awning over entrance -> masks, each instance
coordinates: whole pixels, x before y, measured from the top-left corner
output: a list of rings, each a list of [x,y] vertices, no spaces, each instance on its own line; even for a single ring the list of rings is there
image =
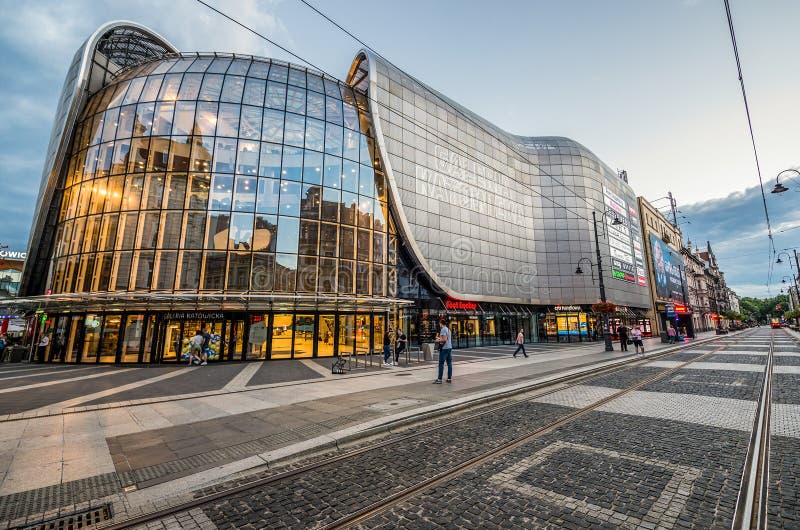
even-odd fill
[[[12,299],[3,304],[11,309],[19,311],[46,310],[57,310],[61,312],[100,311],[118,311],[201,310],[243,311],[248,310],[277,310],[346,311],[392,309],[413,304],[413,301],[394,298],[381,298],[319,294],[319,295],[295,295],[283,293],[200,293],[105,292],[107,293],[85,293],[50,295]]]

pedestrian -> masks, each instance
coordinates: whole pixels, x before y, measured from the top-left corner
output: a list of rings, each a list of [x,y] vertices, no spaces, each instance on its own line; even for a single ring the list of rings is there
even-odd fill
[[[617,331],[620,341],[621,351],[628,351],[628,339],[629,337],[628,332],[628,328],[624,324],[617,327]]]
[[[640,348],[643,355],[644,349],[642,338],[642,332],[639,325],[635,325],[631,331],[631,338],[637,354],[640,353]]]
[[[6,335],[0,335],[0,362],[4,362],[5,361],[4,356],[4,351],[6,347],[6,343],[7,339]]]
[[[676,339],[676,331],[674,327],[670,326],[667,330],[668,338],[669,336],[668,340],[670,344],[675,343]]]
[[[37,361],[43,363],[45,360],[45,356],[47,352],[48,347],[50,343],[50,338],[48,333],[42,333],[37,349]]]
[[[436,341],[441,347],[439,354],[437,378],[434,382],[434,384],[441,384],[442,380],[444,363],[446,362],[448,367],[448,374],[446,382],[451,384],[452,380],[452,336],[450,330],[446,325],[446,321],[443,319],[439,321],[440,329],[438,336],[436,337]]]
[[[205,329],[203,326],[200,331],[201,336],[203,337],[203,341],[201,347],[200,355],[201,359],[201,366],[207,365],[210,349],[211,336]]]
[[[189,356],[189,365],[195,364],[199,364],[206,365],[205,361],[202,361],[201,356],[202,347],[203,341],[202,330],[197,330],[196,333],[189,342],[189,347],[190,351]]]
[[[64,362],[65,345],[62,338],[60,334],[56,334],[54,340],[52,351],[51,360],[56,360],[60,362]]]
[[[394,366],[399,366],[399,358],[401,353],[405,351],[407,344],[407,337],[399,327],[396,332],[396,341],[394,361]]]
[[[516,358],[518,352],[521,350],[525,358],[529,357],[526,353],[524,345],[524,338],[523,329],[520,329],[517,336],[515,343],[517,347],[513,355],[514,358]]]
[[[387,329],[383,336],[383,367],[391,367],[392,363],[390,362],[391,356],[391,330]]]

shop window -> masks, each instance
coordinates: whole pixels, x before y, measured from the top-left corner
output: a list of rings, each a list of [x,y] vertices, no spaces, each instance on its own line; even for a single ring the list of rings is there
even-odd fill
[[[102,324],[102,316],[98,314],[87,314],[84,319],[83,341],[81,355],[81,361],[85,363],[93,363],[97,361],[98,351],[100,344],[100,336]]]
[[[273,321],[271,331],[271,359],[286,359],[291,357],[292,347],[293,315],[290,313],[278,313],[273,315]]]
[[[121,353],[120,362],[127,362],[131,363],[138,362],[141,351],[141,345],[144,332],[145,315],[127,315],[125,322],[125,326],[122,338]]]
[[[314,338],[314,331],[315,319],[314,315],[298,315],[294,316],[294,343],[293,358],[308,358],[313,356]]]
[[[318,324],[317,343],[317,357],[329,357],[334,355],[335,327],[336,317],[332,314],[319,314]]]
[[[265,314],[260,314],[256,315],[252,315],[249,328],[248,343],[247,360],[266,360],[268,351],[268,319],[269,315]]]

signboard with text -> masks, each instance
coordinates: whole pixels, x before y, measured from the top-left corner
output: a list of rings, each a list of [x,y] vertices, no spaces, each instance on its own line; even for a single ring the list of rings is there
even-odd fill
[[[613,278],[643,286],[647,284],[641,248],[641,239],[638,216],[635,206],[629,204],[621,197],[607,187],[603,185],[604,203],[609,209],[617,214],[618,218],[623,221],[623,225],[613,225],[613,218],[606,218],[606,229],[612,265],[611,270]]]

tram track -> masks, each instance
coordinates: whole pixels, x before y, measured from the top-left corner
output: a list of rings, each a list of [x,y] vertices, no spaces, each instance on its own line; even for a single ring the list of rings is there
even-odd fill
[[[119,521],[112,521],[96,528],[113,529],[132,528],[235,497],[239,495],[320,470],[328,466],[334,466],[374,451],[381,451],[392,446],[483,417],[500,413],[504,410],[583,384],[599,377],[620,372],[697,346],[695,343],[642,358],[628,358],[612,364],[589,374],[583,373],[566,376],[497,396],[493,401],[502,401],[498,404],[482,406],[479,410],[442,423],[423,427],[410,434],[403,434],[343,452],[338,455],[207,494],[157,510]],[[432,486],[446,481],[500,455],[504,454],[594,410],[613,400],[672,374],[683,367],[719,352],[725,346],[721,346],[672,368],[666,369],[588,406],[579,409],[567,415],[457,464],[438,474],[416,483],[376,502],[360,508],[321,527],[326,528],[345,528],[376,515]],[[536,393],[523,399],[514,399],[514,395],[523,393]],[[712,343],[719,339],[713,339],[704,344]]]
[[[732,530],[761,530],[769,527],[770,452],[771,448],[772,393],[775,350],[775,330],[771,335],[767,362],[765,368],[758,406],[751,433],[732,525]],[[783,335],[799,343],[797,339],[789,333],[782,332]]]

